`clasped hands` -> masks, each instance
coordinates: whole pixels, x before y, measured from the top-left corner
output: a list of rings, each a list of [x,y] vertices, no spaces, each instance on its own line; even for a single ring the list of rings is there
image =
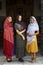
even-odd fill
[[[33,33],[35,34],[29,34],[27,33],[28,36],[31,37],[37,34]]]

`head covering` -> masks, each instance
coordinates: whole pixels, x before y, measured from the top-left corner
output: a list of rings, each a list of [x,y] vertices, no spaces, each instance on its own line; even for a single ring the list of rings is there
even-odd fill
[[[12,22],[8,22],[10,21],[8,20],[10,16],[9,16],[5,19],[4,24],[4,28],[9,27],[7,26],[12,26],[13,23]]]
[[[8,17],[7,17],[4,22],[4,27],[6,27],[6,26],[9,22]]]
[[[32,24],[38,24],[36,19],[33,15],[32,17],[31,15],[30,20],[31,18],[34,19],[34,23],[29,23]]]
[[[34,23],[30,23],[29,26],[33,26],[32,25],[37,29],[35,30],[39,30],[39,26],[35,17],[33,16],[30,17],[31,20],[31,18],[34,19]]]
[[[32,34],[34,34],[37,30],[38,32],[39,28],[36,18],[33,16],[29,17],[34,19],[34,23],[30,23],[28,26],[27,33]],[[27,36],[27,40],[31,43],[34,39],[34,36],[31,37]]]
[[[9,41],[13,43],[13,33],[14,35],[13,30],[13,25],[10,23],[9,22],[8,17],[7,17],[4,22],[4,38]]]
[[[14,36],[13,27],[9,26],[10,24],[8,18],[9,17],[7,17],[4,22],[4,38],[3,36],[4,41],[4,45],[3,50],[4,55],[5,55],[10,58],[11,57],[12,57],[13,50],[14,46]]]
[[[35,22],[37,21],[35,17],[33,16],[29,17],[32,18],[33,18]]]

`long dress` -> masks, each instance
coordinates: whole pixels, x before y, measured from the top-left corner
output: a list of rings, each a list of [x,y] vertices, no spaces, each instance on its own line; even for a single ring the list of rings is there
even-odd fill
[[[16,33],[16,56],[17,58],[21,58],[24,57],[25,53],[25,41],[23,41],[22,37]],[[16,22],[20,25],[21,25],[21,29],[19,28],[17,28],[19,27],[15,25],[15,29],[21,31],[25,29],[25,24],[22,22],[18,22],[20,21]],[[23,34],[25,37],[25,32]],[[15,24],[16,24],[16,23],[15,22]]]
[[[7,18],[4,23],[4,39],[3,50],[3,54],[7,57],[9,58],[12,57],[14,49],[14,36],[13,38],[14,34],[13,29],[13,24],[11,23],[9,23],[8,18]]]

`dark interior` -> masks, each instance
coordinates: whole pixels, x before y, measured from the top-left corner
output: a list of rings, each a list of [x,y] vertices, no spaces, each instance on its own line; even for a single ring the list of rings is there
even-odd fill
[[[4,21],[6,17],[7,16],[10,15],[14,18],[13,19],[14,23],[15,23],[16,18],[18,14],[21,14],[23,16],[23,20],[26,24],[26,27],[29,23],[29,17],[33,15],[35,16],[38,22],[40,29],[40,34],[38,36],[38,41],[39,51],[42,55],[43,53],[43,45],[41,39],[42,39],[41,36],[42,35],[41,32],[40,21],[41,23],[41,15],[38,15],[37,10],[36,12],[35,10],[35,6],[37,8],[35,4],[36,2],[39,10],[38,11],[40,11],[41,14],[41,0],[6,0],[6,16],[2,16],[0,16],[0,47],[2,50],[3,46],[3,32],[4,28],[3,30]],[[36,16],[36,14],[37,14],[37,15]],[[15,34],[16,34],[16,33],[15,32]]]

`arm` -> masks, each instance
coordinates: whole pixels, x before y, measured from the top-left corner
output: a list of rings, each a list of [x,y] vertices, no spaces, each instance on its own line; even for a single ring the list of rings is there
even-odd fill
[[[16,29],[17,34],[21,36],[23,39],[24,41],[25,39],[25,38],[21,32],[17,30]]]
[[[25,28],[23,31],[20,32],[23,33],[27,30]]]
[[[24,25],[24,27],[22,31],[20,32],[23,33],[26,31],[26,24],[24,23],[23,27]]]
[[[40,34],[39,33],[39,31],[35,32],[37,33],[31,34],[27,33],[27,36],[33,37],[32,36]]]
[[[39,33],[39,31],[38,31],[33,35],[38,35]]]

